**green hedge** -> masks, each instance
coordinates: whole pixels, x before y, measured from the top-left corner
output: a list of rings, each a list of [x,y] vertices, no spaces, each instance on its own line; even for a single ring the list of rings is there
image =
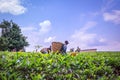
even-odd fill
[[[97,52],[91,53],[93,52],[85,53],[80,53],[76,56],[70,56],[69,53],[65,55],[55,54],[48,54],[34,53],[16,52],[0,52],[0,80],[120,80],[120,52]]]

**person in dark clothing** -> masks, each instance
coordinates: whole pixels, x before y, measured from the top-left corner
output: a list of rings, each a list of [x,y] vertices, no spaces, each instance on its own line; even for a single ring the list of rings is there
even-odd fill
[[[67,49],[67,45],[70,43],[67,41],[66,40],[62,47],[62,54],[66,54]]]
[[[78,46],[75,52],[80,52],[81,49],[78,47],[80,46]]]

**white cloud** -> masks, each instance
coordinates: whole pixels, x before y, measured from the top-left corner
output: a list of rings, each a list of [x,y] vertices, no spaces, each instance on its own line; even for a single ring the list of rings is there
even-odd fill
[[[48,20],[44,20],[46,21],[40,22],[39,26],[40,24],[40,32],[42,33],[46,33],[50,31],[51,27],[51,22]]]
[[[120,51],[120,41],[114,41],[108,40],[95,33],[88,33],[87,31],[90,29],[95,27],[97,23],[95,22],[90,22],[92,21],[88,22],[83,26],[84,27],[79,30],[74,32],[72,36],[71,34],[71,38],[70,43],[68,46],[68,50],[71,48],[75,48],[76,49],[78,45],[81,49],[88,49],[95,48],[99,51]]]
[[[116,41],[107,41],[107,45],[101,46],[97,46],[97,49],[100,51],[120,51],[120,42]]]
[[[30,45],[27,47],[26,46],[26,51],[31,51],[35,50],[35,46],[38,45],[42,46],[43,45],[39,42],[42,42],[39,35],[37,33],[33,32],[29,33],[26,34],[28,38],[27,37],[27,41],[28,41]]]
[[[106,39],[102,38],[98,41],[102,42],[106,42]]]
[[[15,15],[17,15],[25,13],[26,9],[25,7],[21,5],[21,0],[0,0],[0,12],[3,13],[9,13]]]
[[[44,40],[45,44],[46,43],[49,42],[47,43],[54,41],[56,37],[55,36],[53,37],[49,37]]]
[[[97,25],[97,23],[93,21],[89,21],[83,26],[85,27],[81,28],[81,31],[84,32],[93,27]]]
[[[114,10],[111,12],[105,12],[103,15],[105,21],[109,21],[112,22],[116,24],[120,24],[120,10]]]
[[[78,43],[80,41],[82,43],[84,43],[85,41],[85,43],[88,42],[89,42],[93,40],[93,38],[97,35],[95,34],[86,33],[87,30],[95,26],[97,24],[94,22],[87,22],[84,26],[84,27],[77,31],[75,31],[75,33],[71,36],[74,40],[75,38],[75,42],[77,39]],[[85,45],[87,44],[83,44]]]
[[[26,46],[26,51],[31,51],[35,50],[35,46],[38,45],[40,45],[40,42],[42,42],[40,38],[41,38],[41,35],[40,35],[38,30],[37,32],[35,27],[22,27],[21,29],[23,34],[26,36],[27,36],[27,40],[30,45],[27,47]]]
[[[105,45],[105,39],[101,37],[94,33],[87,33],[88,30],[96,26],[97,24],[97,23],[93,21],[90,21],[88,22],[83,26],[84,27],[79,30],[73,33],[73,35],[71,35],[71,44],[70,42],[69,47],[73,48],[71,47],[77,47],[78,46],[84,49],[85,48],[96,48],[96,46]]]
[[[72,42],[74,42],[70,45],[73,45],[74,43],[75,46],[80,45],[80,46],[85,48],[86,46],[87,48],[88,44],[94,42],[95,37],[96,39],[96,34],[89,33],[81,32],[77,31],[79,32],[75,32],[72,36],[72,40],[73,38]]]
[[[56,38],[55,37],[51,37],[47,38],[44,40],[43,41],[44,37],[44,33],[46,33],[50,31],[51,27],[51,22],[48,20],[46,20],[40,23],[40,27],[38,28],[37,28],[34,26],[26,27],[22,27],[21,29],[23,34],[28,37],[27,40],[28,41],[30,45],[27,47],[26,46],[26,51],[31,51],[35,50],[35,46],[38,45],[44,46],[48,46],[48,45],[44,43],[52,41]]]

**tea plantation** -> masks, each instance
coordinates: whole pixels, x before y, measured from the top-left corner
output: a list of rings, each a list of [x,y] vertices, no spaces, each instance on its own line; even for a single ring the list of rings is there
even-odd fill
[[[51,54],[53,53],[47,54],[24,52],[0,52],[0,80],[120,80],[120,52],[93,52],[77,53],[79,54],[75,56],[71,56],[70,53],[66,54],[67,55],[55,54]]]

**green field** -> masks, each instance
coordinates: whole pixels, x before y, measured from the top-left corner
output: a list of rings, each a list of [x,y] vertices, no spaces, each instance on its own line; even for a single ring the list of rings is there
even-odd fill
[[[15,52],[0,52],[0,80],[120,80],[120,52],[90,52],[80,53],[76,56],[70,56],[70,54],[69,53],[65,55],[57,54],[43,54],[39,53]]]

